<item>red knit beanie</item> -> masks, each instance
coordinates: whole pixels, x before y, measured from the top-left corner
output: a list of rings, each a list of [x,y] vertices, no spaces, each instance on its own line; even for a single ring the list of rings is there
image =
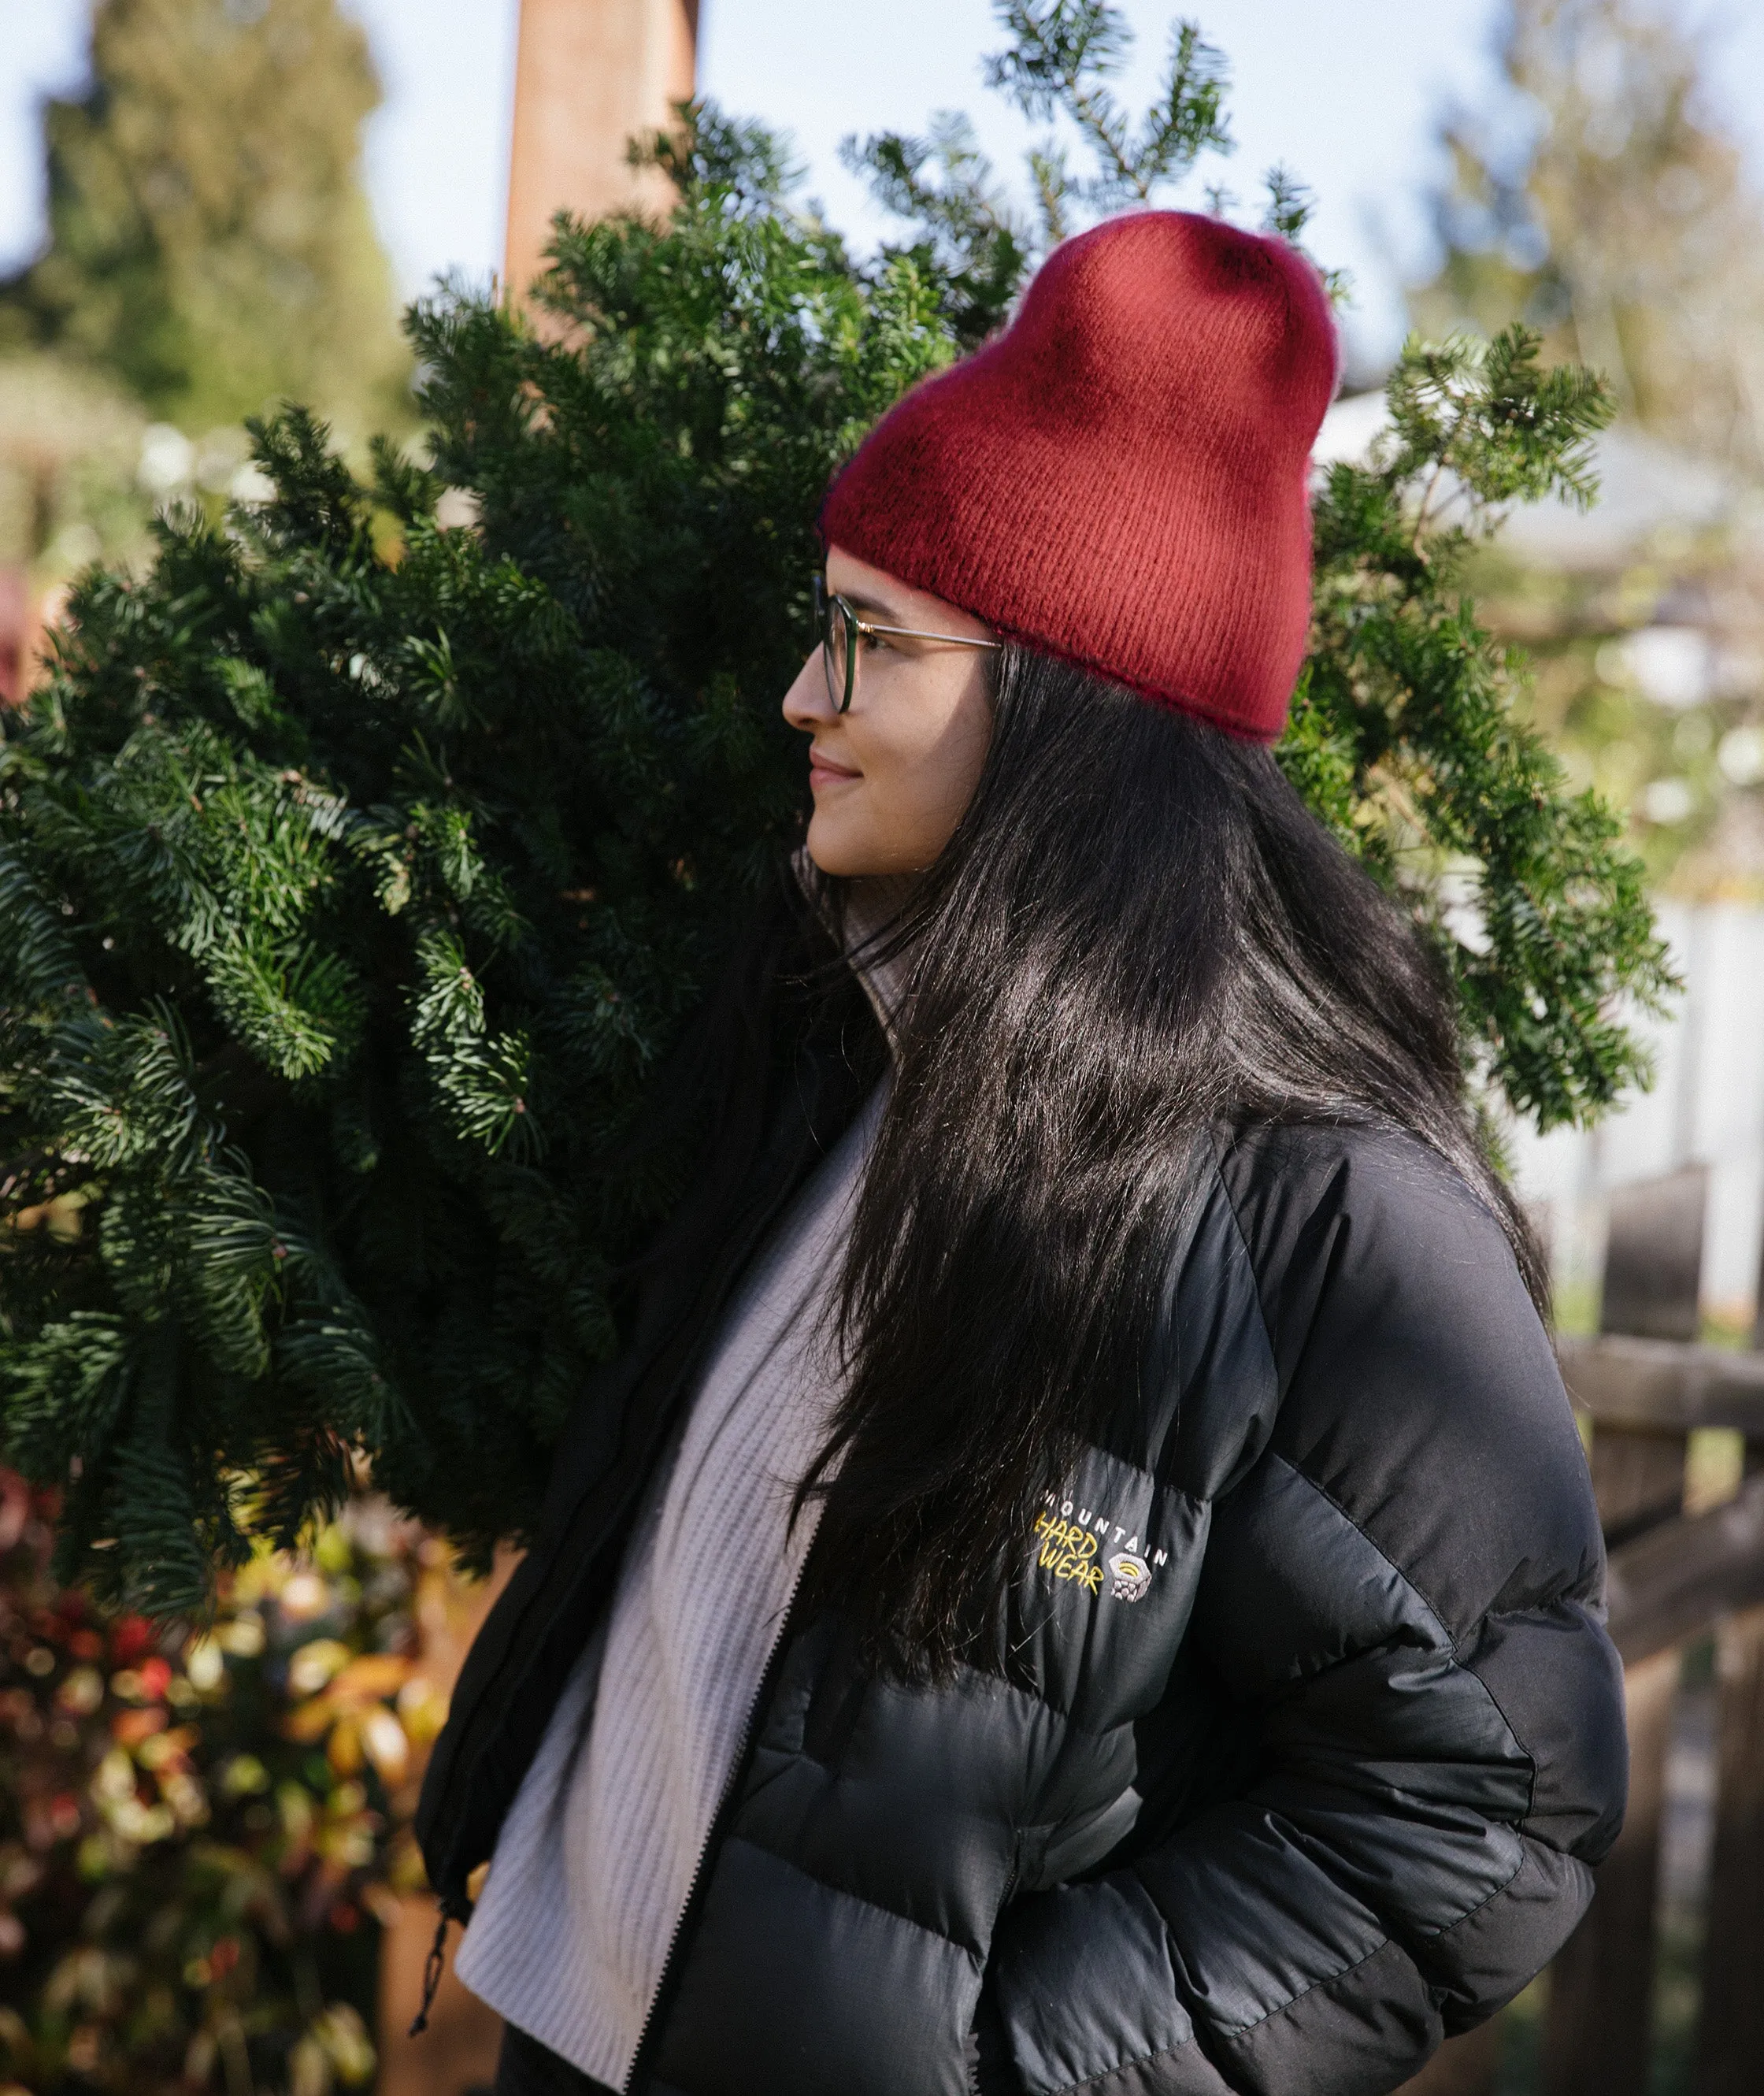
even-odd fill
[[[1317,271],[1290,246],[1196,214],[1154,212],[1120,217],[1056,247],[1030,285],[1012,325],[979,352],[919,384],[886,414],[834,483],[820,517],[823,541],[960,608],[1005,635],[1074,662],[1151,698],[1260,740],[1279,736],[1303,653],[1309,609],[1308,455],[1337,382],[1337,338]]]

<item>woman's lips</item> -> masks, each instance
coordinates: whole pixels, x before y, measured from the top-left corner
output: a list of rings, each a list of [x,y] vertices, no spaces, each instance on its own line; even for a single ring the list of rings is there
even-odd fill
[[[810,782],[812,791],[818,793],[828,786],[858,779],[863,775],[856,770],[839,766],[822,756],[811,753],[810,771]]]

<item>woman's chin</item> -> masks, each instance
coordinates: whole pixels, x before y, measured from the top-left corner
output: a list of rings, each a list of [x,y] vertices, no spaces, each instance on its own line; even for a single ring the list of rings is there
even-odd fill
[[[809,825],[805,841],[809,857],[822,873],[837,878],[858,878],[881,870],[877,853],[864,849],[862,841],[841,833],[840,826],[826,823],[818,813]]]
[[[854,879],[917,877],[937,856],[936,847],[924,848],[919,841],[878,836],[872,826],[841,820],[839,814],[818,809],[809,823],[804,841],[808,856],[820,871],[833,878]]]

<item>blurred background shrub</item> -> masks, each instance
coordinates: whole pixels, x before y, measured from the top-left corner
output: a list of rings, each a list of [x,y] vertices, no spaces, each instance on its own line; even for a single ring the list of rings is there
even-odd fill
[[[1486,553],[1474,579],[1486,616],[1534,658],[1535,718],[1577,775],[1626,811],[1657,886],[1687,899],[1764,902],[1764,207],[1737,144],[1712,114],[1706,40],[1675,11],[1631,0],[1515,0],[1505,17],[1500,55],[1513,103],[1504,111],[1461,111],[1445,126],[1455,175],[1436,203],[1442,267],[1410,296],[1415,325],[1431,338],[1459,329],[1490,334],[1519,318],[1544,331],[1545,355],[1590,363],[1611,383],[1618,421],[1600,445],[1601,503],[1585,523],[1545,510],[1524,517]]]
[[[72,2085],[127,2096],[210,2085],[319,2096],[372,2079],[378,1930],[422,1878],[406,1826],[421,1756],[444,1716],[444,1699],[416,1664],[421,1587],[446,1579],[442,1548],[372,1499],[356,1500],[299,1560],[265,1553],[225,1581],[212,1620],[195,1629],[159,1627],[135,1615],[102,1615],[48,1577],[50,1507],[12,1472],[0,1471],[0,1954],[8,1963],[0,2005],[0,2074],[35,2093]]]

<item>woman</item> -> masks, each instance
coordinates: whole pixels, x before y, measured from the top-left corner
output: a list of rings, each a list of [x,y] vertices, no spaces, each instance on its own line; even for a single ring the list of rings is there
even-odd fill
[[[811,745],[807,853],[705,1026],[704,1178],[647,1262],[624,1357],[585,1397],[558,1456],[541,1534],[476,1644],[427,1779],[420,1831],[445,1915],[470,1920],[459,1971],[509,2021],[500,2091],[635,2089],[695,2096],[923,2096],[979,2089],[1373,2096],[1518,1990],[1568,1935],[1619,1822],[1625,1774],[1620,1669],[1597,1621],[1603,1558],[1582,1454],[1539,1317],[1533,1247],[1473,1135],[1445,992],[1408,923],[1303,810],[1273,761],[1308,622],[1307,456],[1335,381],[1334,332],[1316,275],[1291,249],[1197,216],[1140,214],[1060,247],[1002,337],[898,404],[837,481],[824,510],[826,631],[784,703]]]

